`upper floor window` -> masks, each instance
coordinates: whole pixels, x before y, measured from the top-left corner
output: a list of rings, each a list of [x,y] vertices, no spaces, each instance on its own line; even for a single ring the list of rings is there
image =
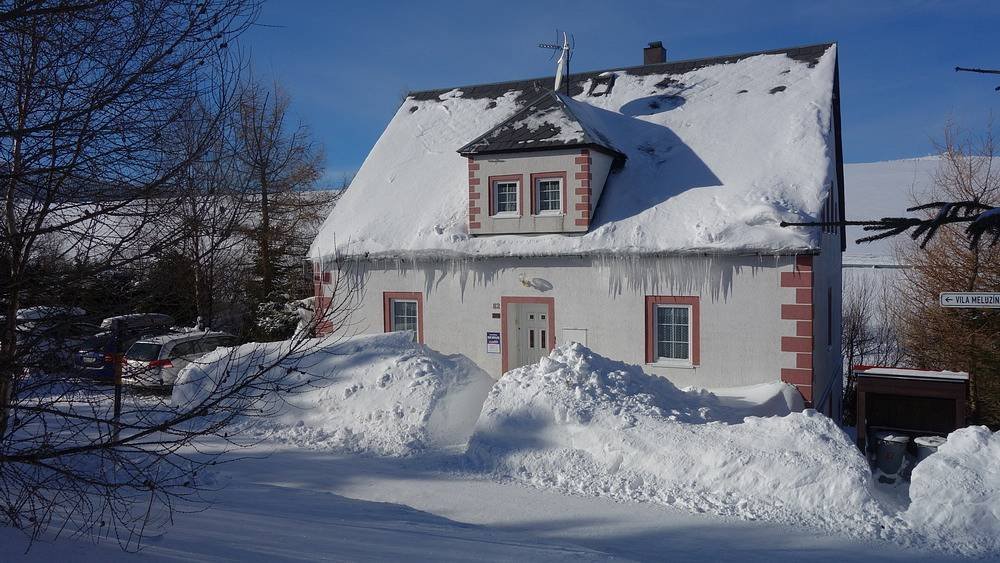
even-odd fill
[[[495,214],[504,214],[502,213],[514,214],[518,213],[518,198],[520,186],[518,181],[503,180],[505,181],[497,181],[493,184],[495,208],[494,209]]]
[[[544,178],[536,181],[536,208],[538,213],[558,213],[562,211],[562,205],[561,198],[562,190],[561,179],[557,178]]]

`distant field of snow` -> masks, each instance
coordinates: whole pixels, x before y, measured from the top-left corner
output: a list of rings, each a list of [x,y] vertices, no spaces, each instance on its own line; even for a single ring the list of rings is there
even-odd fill
[[[908,216],[906,209],[914,205],[914,197],[924,194],[932,188],[934,174],[941,162],[939,156],[867,163],[845,164],[845,194],[846,220],[879,219],[885,217]],[[893,245],[899,237],[869,243],[857,244],[856,240],[868,234],[859,227],[849,227],[847,231],[848,247],[844,259],[844,264],[865,265],[876,265],[895,264]]]

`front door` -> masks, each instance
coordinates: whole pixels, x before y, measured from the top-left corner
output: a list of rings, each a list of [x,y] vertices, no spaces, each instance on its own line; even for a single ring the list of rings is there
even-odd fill
[[[513,305],[515,310],[514,319],[516,350],[516,355],[512,355],[510,369],[536,363],[549,353],[549,313],[547,304],[527,303]]]

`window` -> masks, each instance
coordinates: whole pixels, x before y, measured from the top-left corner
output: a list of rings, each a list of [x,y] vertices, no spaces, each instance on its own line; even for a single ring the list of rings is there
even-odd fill
[[[531,174],[532,197],[532,213],[538,215],[556,215],[564,212],[565,200],[564,190],[566,186],[566,172],[557,171]]]
[[[422,301],[422,294],[418,292],[384,292],[384,326],[385,332],[392,332],[408,330],[413,332],[414,338],[417,342],[423,342]]]
[[[688,361],[690,357],[690,307],[683,305],[656,305],[656,359],[677,360]]]
[[[495,211],[497,214],[506,213],[518,213],[518,201],[519,183],[515,181],[495,182],[495,200],[496,204]]]
[[[832,339],[833,333],[832,304],[832,288],[828,288],[827,301],[827,333],[828,337],[827,348],[832,347],[833,340]]]
[[[537,202],[537,209],[538,213],[557,213],[562,211],[561,196],[561,180],[556,178],[538,180],[536,184]]]
[[[416,334],[418,321],[417,310],[417,303],[413,300],[409,300],[393,299],[391,308],[392,314],[391,319],[393,331],[399,331],[408,330],[412,331]]]
[[[187,342],[182,342],[175,345],[169,355],[170,358],[179,358],[191,355],[197,353],[197,341],[185,341]]]
[[[695,296],[646,296],[646,363],[659,363],[690,367],[700,365],[700,299]]]

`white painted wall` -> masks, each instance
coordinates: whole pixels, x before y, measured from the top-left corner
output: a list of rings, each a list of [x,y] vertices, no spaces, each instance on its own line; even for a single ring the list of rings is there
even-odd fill
[[[821,251],[813,260],[814,275],[813,290],[814,337],[813,360],[813,395],[814,407],[839,422],[841,418],[843,393],[842,324],[842,292],[843,285],[841,241],[840,229],[834,228],[821,233]],[[835,209],[839,206],[835,164],[835,160],[831,159],[830,176],[833,180],[829,204]]]
[[[383,291],[416,291],[424,293],[424,343],[442,352],[464,354],[495,376],[501,375],[501,355],[486,353],[486,332],[500,330],[500,320],[492,317],[502,296],[542,296],[554,298],[557,346],[569,335],[582,336],[586,330],[587,345],[598,353],[630,363],[644,365],[645,371],[665,376],[681,386],[727,387],[780,380],[780,369],[794,367],[795,354],[779,352],[781,336],[794,333],[794,321],[780,320],[780,303],[794,303],[795,289],[780,287],[780,271],[791,271],[794,257],[717,256],[604,259],[575,257],[521,259],[509,258],[460,262],[363,262],[357,267],[366,277],[366,293],[349,329],[358,333],[383,331]],[[695,295],[701,298],[701,364],[694,368],[672,368],[645,364],[645,299],[646,295]],[[536,280],[541,290],[523,285],[521,279]]]

